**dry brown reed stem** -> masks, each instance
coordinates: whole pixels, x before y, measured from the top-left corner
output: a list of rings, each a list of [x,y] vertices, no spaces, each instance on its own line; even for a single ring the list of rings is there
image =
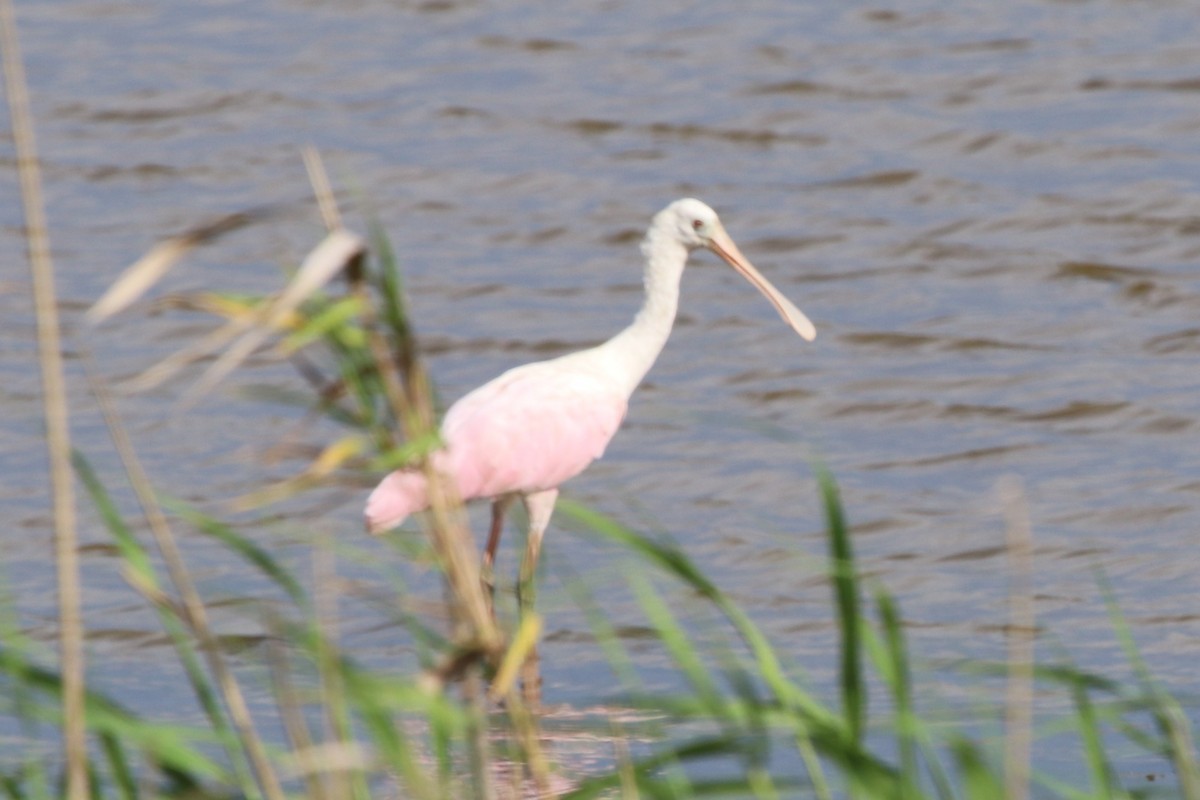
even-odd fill
[[[491,614],[480,581],[479,557],[462,511],[462,502],[427,462],[425,466],[430,486],[431,522],[428,532],[445,569],[453,596],[455,613],[461,616],[469,631],[465,637],[489,654],[498,654],[502,640]],[[423,367],[410,347],[392,357],[380,331],[365,279],[365,248],[348,259],[345,270],[351,293],[361,301],[364,328],[368,331],[368,343],[382,382],[385,396],[407,439],[411,441],[433,429],[436,418],[430,400],[431,395]],[[317,150],[310,146],[303,151],[306,166],[331,239],[344,232],[325,168]]]
[[[513,686],[506,695],[506,705],[509,717],[525,754],[526,761],[538,798],[545,799],[556,797],[550,782],[550,766],[541,745],[539,727],[535,717],[537,712],[523,701],[520,690]]]
[[[422,523],[445,572],[454,639],[461,651],[451,656],[450,662],[458,661],[464,654],[470,656],[462,684],[463,699],[473,711],[476,720],[471,748],[476,777],[476,791],[480,800],[495,800],[486,730],[486,711],[477,653],[483,652],[485,658],[496,659],[503,641],[482,588],[479,558],[467,525],[461,501],[427,458],[423,465],[429,488],[430,512]],[[394,418],[400,421],[405,437],[411,441],[432,429],[435,418],[423,369],[410,348],[395,359],[389,357],[387,345],[375,322],[374,308],[369,302],[360,258],[357,268],[348,269],[351,291],[362,301],[364,329],[368,331],[368,343]]]
[[[67,797],[71,800],[83,800],[89,796],[87,769],[83,632],[74,491],[70,460],[69,414],[66,395],[53,265],[51,258],[34,131],[12,0],[1,0],[0,5],[0,45],[25,218],[43,388],[43,401],[55,525],[55,554],[57,570],[64,740],[67,769]]]
[[[1170,702],[1164,710],[1173,759],[1178,774],[1183,800],[1200,800],[1200,769],[1197,765],[1195,745],[1191,734],[1191,725],[1186,715],[1177,703]]]
[[[422,466],[427,477],[430,511],[426,518],[427,532],[441,560],[453,597],[454,614],[466,625],[468,638],[490,655],[497,656],[503,643],[481,581],[479,554],[468,527],[462,503],[455,490],[427,459]],[[431,403],[431,394],[424,368],[411,347],[391,358],[385,341],[370,318],[372,306],[364,303],[370,346],[395,417],[400,421],[406,438],[411,441],[424,436],[434,428],[436,416]],[[360,284],[358,291],[366,292]]]
[[[624,800],[640,800],[640,794],[637,787],[637,782],[626,736],[618,723],[610,723],[612,727],[611,739],[613,747],[615,760],[620,780],[620,797]]]
[[[290,770],[286,773],[289,777],[302,776],[304,772],[303,763],[312,764],[323,773],[339,773],[360,772],[372,769],[379,769],[380,765],[376,756],[360,743],[353,742],[345,744],[329,743],[313,746],[310,751],[293,753],[290,759],[293,763]]]
[[[331,536],[325,533],[316,542],[312,553],[313,565],[315,612],[319,635],[317,641],[322,707],[326,714],[325,722],[329,739],[341,745],[350,744],[352,736],[339,714],[344,707],[344,693],[338,663],[339,635],[338,597],[336,559]],[[344,800],[352,796],[349,775],[339,771],[328,775],[329,795],[334,800]]]
[[[272,207],[261,207],[257,209],[230,214],[159,242],[125,270],[87,312],[85,318],[91,324],[98,324],[127,308],[139,299],[179,261],[196,248],[225,234],[267,217],[275,211]]]
[[[149,367],[138,375],[123,382],[120,387],[123,392],[132,393],[147,391],[157,387],[177,374],[184,368],[199,361],[230,343],[250,327],[253,323],[251,317],[232,320]]]
[[[308,175],[324,222],[329,233],[344,227],[341,218],[328,176],[318,151],[314,146],[308,145],[303,148],[302,154]]]
[[[255,323],[225,350],[184,394],[179,401],[181,407],[185,408],[196,401],[238,367],[266,341],[272,333],[282,328],[286,319],[302,304],[351,264],[362,258],[366,245],[359,237],[342,228],[331,232],[307,255],[296,274],[279,295],[264,306],[255,319]]]
[[[504,639],[495,623],[481,580],[479,555],[470,533],[461,501],[443,476],[426,463],[425,469],[428,480],[430,504],[428,527],[451,588],[456,614],[466,626],[466,638],[493,659],[499,656]]]
[[[444,570],[449,591],[455,641],[459,649],[434,674],[440,687],[445,678],[462,674],[462,696],[475,715],[471,749],[477,796],[482,800],[492,800],[495,796],[490,764],[486,714],[487,693],[483,690],[479,658],[498,661],[504,640],[496,623],[481,578],[479,555],[467,523],[463,505],[454,488],[426,459],[422,466],[428,481],[430,511],[422,520]],[[428,434],[436,422],[428,380],[412,341],[399,342],[398,351],[391,354],[378,325],[375,307],[369,300],[362,252],[346,266],[350,292],[360,300],[368,344],[389,405],[409,442]],[[522,706],[515,692],[508,692],[509,713],[527,756],[539,797],[551,797],[549,767],[541,749],[536,719]],[[304,151],[305,162],[325,221],[332,235],[342,223],[319,152],[310,147]]]
[[[455,625],[455,640],[462,653],[452,656],[452,662],[463,653],[479,653],[494,663],[499,659],[504,639],[496,623],[481,577],[481,566],[478,551],[468,526],[463,505],[454,488],[427,458],[423,466],[427,480],[430,508],[424,520],[426,531],[442,564],[450,590],[451,610]],[[398,401],[393,407],[396,418],[402,421],[406,437],[410,440],[430,430],[435,417],[425,374],[413,347],[397,355],[398,363],[388,358],[386,345],[374,325],[368,324],[372,352],[390,396]],[[477,721],[473,735],[472,749],[480,767],[477,771],[477,792],[481,800],[492,800],[495,794],[489,763],[484,691],[478,663],[468,663],[462,684],[464,701],[473,709]],[[516,690],[507,693],[509,716],[524,750],[539,799],[554,797],[549,781],[549,767],[541,747],[536,716],[520,702]],[[397,374],[405,377],[404,386],[399,385]]]
[[[89,384],[101,410],[119,456],[137,497],[170,577],[183,604],[185,622],[196,637],[223,696],[233,725],[258,777],[261,789],[268,800],[284,800],[285,795],[262,741],[257,732],[240,686],[224,658],[217,638],[211,628],[203,601],[195,587],[164,513],[132,445],[106,385],[89,371]]]
[[[282,637],[268,637],[267,642],[267,654],[271,677],[271,683],[280,711],[280,719],[291,746],[291,757],[295,764],[295,771],[301,773],[305,782],[307,800],[328,800],[330,794],[326,791],[324,765],[314,759],[313,743],[303,711],[303,703],[293,683],[286,650],[287,646]]]
[[[389,356],[387,344],[378,329],[376,316],[365,279],[364,252],[360,252],[348,262],[345,272],[351,293],[361,301],[364,327],[368,332],[368,341],[383,387],[385,396],[406,437],[411,440],[432,429],[435,417],[429,399],[428,385],[421,364],[408,352]],[[475,638],[488,650],[498,649],[500,638],[486,606],[481,589],[475,588],[483,611],[477,611],[468,596],[470,592],[464,584],[470,580],[473,560],[475,584],[478,585],[478,557],[460,510],[457,514],[450,509],[461,509],[461,505],[435,473],[428,466],[433,523],[428,533],[445,567],[455,602],[451,606],[464,613]],[[330,237],[341,231],[341,220],[322,159],[316,149],[309,145],[302,154]]]
[[[464,703],[470,711],[472,717],[468,732],[469,740],[468,754],[474,790],[473,797],[477,800],[496,800],[497,796],[489,738],[489,727],[487,721],[487,708],[484,701],[483,679],[478,663],[472,663],[461,681],[461,692]]]
[[[1033,662],[1035,635],[1035,611],[1032,593],[1032,531],[1023,484],[1018,477],[1008,476],[1002,480],[999,487],[1006,520],[1006,538],[1009,566],[1008,621],[1008,679],[1006,693],[1005,755],[1004,766],[1006,800],[1027,800],[1029,789],[1032,736],[1033,687]]]

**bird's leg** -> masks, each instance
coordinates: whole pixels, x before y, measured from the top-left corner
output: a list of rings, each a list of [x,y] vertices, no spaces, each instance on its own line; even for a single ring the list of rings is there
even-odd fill
[[[525,553],[521,563],[518,590],[518,598],[521,609],[532,609],[535,602],[535,574],[543,537],[549,523],[558,494],[557,488],[522,496],[529,518],[529,527]]]
[[[522,496],[529,518],[529,527],[525,553],[521,563],[518,586],[518,607],[521,618],[534,609],[536,597],[536,569],[543,537],[549,523],[558,494],[557,488]],[[529,708],[535,710],[539,707],[541,683],[536,642],[531,648],[522,670],[522,682],[524,698]]]
[[[480,575],[482,586],[489,605],[489,610],[494,614],[494,593],[495,589],[494,570],[495,556],[503,528],[505,514],[513,499],[513,495],[505,495],[496,498],[492,504],[492,521],[488,539],[483,556]]]

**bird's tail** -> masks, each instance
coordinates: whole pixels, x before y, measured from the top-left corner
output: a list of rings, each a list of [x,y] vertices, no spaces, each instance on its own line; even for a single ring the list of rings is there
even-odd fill
[[[411,514],[428,507],[426,479],[425,475],[417,471],[394,471],[385,477],[368,498],[364,514],[367,530],[372,534],[378,535],[398,526]]]

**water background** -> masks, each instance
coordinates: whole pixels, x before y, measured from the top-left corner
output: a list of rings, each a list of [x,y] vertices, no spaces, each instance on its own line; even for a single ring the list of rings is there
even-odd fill
[[[1103,570],[1156,673],[1178,693],[1195,694],[1200,638],[1195,594],[1200,545],[1200,399],[1195,391],[1200,309],[1200,17],[1188,2],[750,2],[734,4],[599,1],[516,3],[277,0],[254,4],[25,1],[18,6],[69,346],[75,443],[125,492],[78,362],[85,342],[105,377],[126,378],[186,344],[212,321],[144,303],[95,333],[81,329],[81,313],[126,266],[161,237],[230,212],[276,203],[287,211],[194,254],[153,295],[202,289],[269,292],[322,235],[299,151],[311,143],[323,153],[355,226],[369,207],[392,237],[405,271],[412,311],[442,396],[450,400],[511,366],[598,343],[628,322],[641,300],[638,240],[650,216],[673,198],[694,194],[715,207],[743,251],[816,322],[820,337],[810,346],[789,333],[759,295],[711,256],[697,255],[686,275],[677,329],[602,462],[568,485],[565,493],[634,527],[671,535],[823,686],[834,670],[820,511],[809,461],[818,455],[839,478],[864,570],[898,596],[936,704],[987,698],[989,684],[959,678],[944,665],[1003,656],[1006,584],[999,477],[1024,481],[1035,537],[1040,652],[1118,677],[1127,673],[1095,580]],[[0,172],[0,514],[4,579],[32,636],[53,641],[53,576],[35,351],[12,143],[4,125]],[[187,381],[120,401],[138,450],[161,489],[211,507],[300,466],[262,461],[272,444],[295,432],[299,412],[244,397],[238,387],[299,385],[287,366],[261,361],[181,418],[171,408]],[[650,681],[671,682],[665,657],[635,640],[642,617],[623,582],[623,555],[560,527],[546,544],[546,701],[577,710],[605,702],[613,680],[560,582],[585,578],[629,636]],[[122,582],[101,526],[85,514],[85,609],[93,681],[143,710],[178,709],[184,689],[150,614]],[[364,486],[287,507],[249,530],[301,569],[309,556],[294,540],[316,533],[358,540]],[[370,571],[348,563],[347,641],[373,663],[409,663],[409,642],[380,609]],[[189,539],[188,554],[208,595],[227,599],[226,632],[257,630],[238,602],[266,589],[205,540]],[[394,564],[419,589],[421,570]],[[511,539],[499,567],[517,568]]]

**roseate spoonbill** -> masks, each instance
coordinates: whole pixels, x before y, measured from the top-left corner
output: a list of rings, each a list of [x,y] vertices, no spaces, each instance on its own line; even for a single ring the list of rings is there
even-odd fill
[[[817,335],[813,324],[751,265],[726,232],[714,210],[697,199],[680,199],[656,214],[643,241],[645,300],[632,324],[602,345],[556,358],[517,367],[465,395],[448,410],[440,430],[445,448],[433,455],[433,466],[452,482],[462,500],[485,497],[493,499],[491,528],[483,559],[485,574],[490,573],[508,505],[520,496],[529,516],[527,550],[521,568],[522,580],[531,577],[560,486],[602,455],[626,413],[627,401],[664,347],[676,315],[681,277],[690,251],[703,247],[711,250],[757,287],[798,334],[810,342]],[[399,470],[388,475],[370,495],[365,510],[367,529],[377,534],[397,526],[410,514],[428,507],[425,475],[419,470]]]

